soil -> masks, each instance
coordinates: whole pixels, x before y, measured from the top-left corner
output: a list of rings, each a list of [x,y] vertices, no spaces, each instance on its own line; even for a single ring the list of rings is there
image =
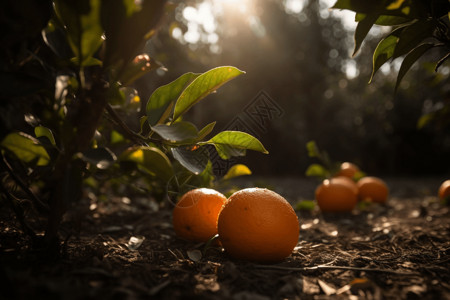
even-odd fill
[[[169,200],[158,204],[151,199],[140,198],[112,197],[107,201],[102,201],[92,194],[87,194],[83,203],[67,214],[60,233],[65,241],[61,257],[43,260],[41,254],[32,251],[28,238],[22,232],[12,213],[2,208],[0,223],[0,299],[7,299],[261,299],[450,299],[450,222],[449,206],[445,206],[436,196],[441,179],[419,178],[395,179],[385,179],[392,190],[387,204],[362,206],[347,214],[323,214],[316,208],[312,210],[297,210],[301,227],[299,243],[290,256],[278,264],[258,264],[231,259],[223,249],[184,241],[175,236],[171,223],[171,204]],[[248,178],[234,183],[240,187],[251,186],[263,186],[271,188],[284,196],[298,209],[303,200],[312,199],[317,181],[301,178]]]

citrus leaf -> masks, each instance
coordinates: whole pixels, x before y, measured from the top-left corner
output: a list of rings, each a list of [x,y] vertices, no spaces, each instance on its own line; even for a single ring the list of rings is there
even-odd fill
[[[380,15],[392,16],[396,16],[405,18],[409,20],[426,17],[426,11],[427,7],[426,2],[422,3],[421,1],[410,1],[396,0],[378,1],[356,0],[338,0],[332,8],[337,9],[347,9],[355,12],[359,14],[371,14],[376,12]]]
[[[319,150],[315,141],[310,141],[306,143],[306,148],[308,152],[308,156],[311,157],[320,157],[320,153]]]
[[[301,200],[303,201],[299,201],[295,206],[295,210],[310,211],[314,210],[316,204],[314,200]]]
[[[22,132],[15,132],[9,134],[3,139],[1,143],[1,147],[10,151],[15,154],[17,158],[27,163],[36,160],[38,166],[44,166],[48,164],[50,160],[50,158],[47,152],[43,146],[39,144],[38,140]]]
[[[376,21],[375,22],[376,25],[389,26],[400,25],[411,21],[411,19],[403,17],[397,16],[384,15],[380,15]],[[355,21],[358,22],[365,18],[366,14],[358,13],[355,16]]]
[[[154,91],[150,97],[146,107],[147,120],[150,126],[165,122],[170,114],[173,107],[175,101],[180,95],[185,88],[196,78],[201,74],[190,73],[186,73],[170,83],[166,85],[160,87]]]
[[[305,172],[305,175],[309,177],[313,177],[326,178],[330,175],[330,172],[323,166],[319,164],[311,164],[307,169]]]
[[[198,132],[198,140],[200,140],[206,137],[213,129],[216,123],[217,122],[212,122],[208,124]]]
[[[173,117],[173,121],[177,120],[182,115],[190,109],[195,104],[216,90],[225,83],[238,76],[245,73],[237,68],[230,66],[225,66],[212,69],[202,74],[193,80],[181,94],[177,100],[174,111]]]
[[[268,152],[259,140],[251,135],[247,133],[239,131],[224,131],[219,133],[211,139],[205,143],[214,145],[219,155],[223,159],[228,159],[234,156],[244,156],[247,150],[252,150],[261,152],[268,155]]]
[[[395,48],[393,56],[394,59],[405,54],[409,52],[417,46],[422,41],[427,38],[432,37],[434,30],[436,26],[436,21],[431,19],[432,20],[420,20],[408,26],[404,27],[399,36],[398,42]]]
[[[367,15],[366,14],[365,18],[358,22],[358,24],[356,28],[354,36],[355,44],[354,50],[352,56],[355,56],[356,54],[359,50],[361,46],[363,41],[378,18],[379,17],[379,13],[371,13]]]
[[[391,1],[391,3],[385,8],[388,10],[395,10],[401,8],[401,7],[405,1],[406,0],[393,0],[395,1]]]
[[[128,149],[121,154],[120,159],[122,161],[131,161],[136,163],[143,170],[166,181],[167,181],[174,175],[171,163],[168,157],[159,149],[155,147],[150,147],[140,146]]]
[[[164,139],[170,141],[174,143],[186,141],[192,141],[198,137],[198,131],[195,125],[189,122],[184,121],[180,121],[170,125],[160,124],[153,126],[152,130],[158,134]]]
[[[333,6],[331,7],[334,9],[345,9],[354,11],[360,13],[367,13],[372,12],[374,7],[374,3],[371,1],[364,1],[344,0],[337,0]]]
[[[54,147],[56,144],[54,137],[54,136],[51,130],[45,127],[41,126],[37,126],[34,130],[35,132],[35,136],[38,138],[42,137],[46,137]]]
[[[179,147],[171,149],[173,155],[176,160],[183,166],[191,172],[197,175],[203,172],[207,166],[209,161],[209,153],[207,149],[202,147],[197,148],[195,147]]]
[[[404,28],[402,27],[397,29],[392,32],[385,38],[380,41],[375,50],[373,56],[373,66],[372,73],[369,82],[370,84],[375,74],[382,65],[390,59],[393,55],[397,44],[398,38]]]
[[[404,24],[411,21],[411,19],[403,17],[397,16],[392,16],[382,15],[376,20],[375,24],[377,25],[386,26],[392,26]]]
[[[101,0],[75,1],[71,1],[55,0],[54,3],[56,12],[59,18],[64,25],[68,35],[68,40],[72,50],[76,57],[76,62],[81,66],[89,65],[92,64],[92,57],[101,45],[103,41],[102,37],[103,31],[100,21],[100,10]]]
[[[396,83],[395,88],[396,92],[401,81],[404,76],[415,62],[427,51],[435,46],[434,44],[430,43],[426,43],[418,46],[408,53],[402,63],[398,74]]]
[[[233,165],[227,172],[223,178],[223,179],[227,180],[233,178],[246,175],[251,175],[252,173],[250,169],[245,165],[241,164],[235,164],[237,165]]]
[[[83,152],[80,156],[82,160],[95,166],[99,169],[106,169],[112,165],[117,159],[116,155],[110,150],[107,148],[92,148]]]

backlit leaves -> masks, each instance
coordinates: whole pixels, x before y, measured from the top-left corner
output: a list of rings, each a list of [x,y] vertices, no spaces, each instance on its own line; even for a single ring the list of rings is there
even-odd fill
[[[44,166],[48,164],[50,160],[50,158],[47,152],[43,146],[34,138],[24,133],[20,132],[15,132],[9,134],[1,141],[0,146],[5,149],[13,153],[17,158],[26,163],[36,162],[36,166]]]
[[[384,38],[379,42],[373,54],[373,68],[369,83],[371,82],[375,74],[383,64],[390,60],[406,55],[403,62],[397,78],[396,89],[398,88],[400,82],[406,73],[415,62],[427,51],[432,48],[441,46],[441,42],[436,38],[436,34],[439,30],[440,17],[446,17],[450,8],[450,1],[435,1],[388,0],[382,1],[348,0],[337,0],[332,8],[339,9],[347,9],[356,12],[355,20],[358,22],[355,33],[355,46],[353,56],[357,53],[371,28],[375,24],[383,26],[400,26],[395,28]],[[436,64],[436,69],[440,66],[442,61],[446,59],[447,52]]]
[[[195,104],[216,90],[225,83],[238,76],[246,73],[232,66],[224,66],[212,69],[202,74],[193,80],[180,95],[175,105],[173,116],[174,121],[186,112]]]
[[[246,154],[246,150],[252,150],[267,154],[269,153],[264,147],[260,141],[256,138],[247,133],[238,131],[224,131],[219,133],[204,144],[212,144],[216,149],[219,155],[223,159],[228,159],[234,156],[242,156]]]

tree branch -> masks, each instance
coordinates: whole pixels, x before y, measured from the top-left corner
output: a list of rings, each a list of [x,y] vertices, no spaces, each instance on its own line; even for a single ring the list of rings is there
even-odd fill
[[[128,126],[117,114],[110,104],[107,104],[106,109],[108,113],[111,117],[113,121],[117,124],[128,137],[136,143],[142,145],[147,145],[146,141],[148,141],[160,144],[161,142],[160,140],[154,139],[149,138],[147,139],[131,130]]]

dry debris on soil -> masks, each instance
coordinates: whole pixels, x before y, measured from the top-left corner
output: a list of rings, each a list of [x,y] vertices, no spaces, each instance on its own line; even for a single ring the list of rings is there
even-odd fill
[[[262,265],[229,259],[222,249],[183,241],[175,237],[171,224],[171,206],[156,207],[149,199],[112,198],[109,202],[88,203],[82,219],[77,218],[75,213],[69,215],[62,229],[63,234],[76,233],[67,240],[62,258],[54,261],[43,261],[29,249],[28,241],[9,212],[3,212],[0,221],[0,265],[1,299],[257,299],[450,299],[450,222],[449,207],[441,204],[435,195],[435,188],[440,182],[432,181],[428,186],[420,180],[390,180],[392,195],[386,205],[374,205],[343,215],[325,215],[317,211],[298,211],[301,228],[299,243],[289,258],[278,264]],[[291,180],[281,179],[271,182],[277,191],[294,204],[302,198],[310,198],[314,187],[309,180],[299,179]]]

